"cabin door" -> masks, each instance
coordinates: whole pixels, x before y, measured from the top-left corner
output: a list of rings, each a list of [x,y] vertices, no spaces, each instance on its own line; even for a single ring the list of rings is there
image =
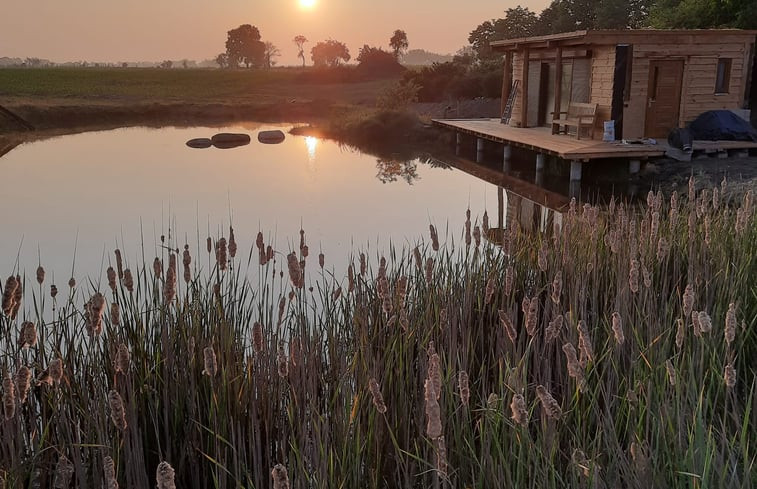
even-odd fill
[[[666,138],[671,130],[678,127],[682,83],[684,64],[683,60],[659,60],[650,62],[645,129],[645,137]]]

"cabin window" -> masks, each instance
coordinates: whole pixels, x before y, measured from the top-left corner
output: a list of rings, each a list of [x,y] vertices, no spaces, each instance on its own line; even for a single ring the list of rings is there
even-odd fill
[[[730,78],[732,59],[723,58],[718,60],[715,88],[715,94],[722,94],[729,93]]]

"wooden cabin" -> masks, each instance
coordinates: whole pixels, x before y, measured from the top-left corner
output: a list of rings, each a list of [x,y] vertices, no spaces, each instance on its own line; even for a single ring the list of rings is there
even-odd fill
[[[749,120],[750,90],[756,89],[753,77],[757,31],[737,30],[646,30],[629,30],[581,31],[536,37],[496,41],[491,44],[493,49],[506,54],[502,95],[504,112],[510,94],[514,93],[509,105],[509,125],[516,127],[552,126],[553,113],[567,112],[580,104],[596,105],[593,132],[595,139],[602,139],[604,121],[615,121],[615,139],[665,138],[671,129],[684,126],[703,112],[715,109],[732,109]]]

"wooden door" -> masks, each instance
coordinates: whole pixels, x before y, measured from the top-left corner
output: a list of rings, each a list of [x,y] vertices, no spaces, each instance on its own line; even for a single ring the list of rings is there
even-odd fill
[[[645,137],[666,138],[671,130],[678,127],[683,73],[684,64],[683,60],[659,60],[650,62],[645,129]]]

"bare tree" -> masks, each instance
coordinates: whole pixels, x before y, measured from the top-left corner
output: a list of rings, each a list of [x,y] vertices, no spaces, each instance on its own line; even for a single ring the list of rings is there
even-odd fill
[[[275,64],[275,62],[272,58],[282,56],[280,51],[271,41],[266,41],[265,43],[264,58],[266,67],[269,68],[273,67]]]
[[[298,51],[298,56],[302,61],[303,68],[305,65],[304,44],[308,42],[308,40],[305,36],[301,35],[297,35],[293,40],[293,41],[297,47]]]

